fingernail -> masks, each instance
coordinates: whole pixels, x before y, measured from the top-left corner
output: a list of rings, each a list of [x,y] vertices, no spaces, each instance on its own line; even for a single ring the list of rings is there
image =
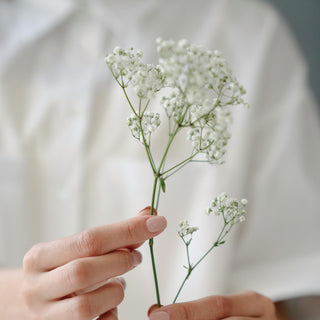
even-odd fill
[[[139,265],[142,261],[142,254],[138,251],[134,251],[133,254],[133,260],[134,266],[135,266]]]
[[[167,224],[167,222],[165,218],[161,216],[152,216],[147,220],[146,224],[147,228],[149,231],[150,232],[158,232],[164,230]]]
[[[160,312],[155,312],[150,315],[149,319],[152,320],[170,320],[169,314],[167,312],[159,311]]]
[[[148,206],[138,212],[139,215],[141,213],[148,209],[150,212],[150,206]]]
[[[124,291],[126,288],[126,282],[124,278],[120,277],[118,278],[117,279],[118,283],[119,282],[123,289]]]
[[[138,215],[143,213],[150,214],[151,212],[151,208],[152,207],[148,206],[138,212]],[[154,207],[153,211],[153,215],[157,215],[157,211]]]

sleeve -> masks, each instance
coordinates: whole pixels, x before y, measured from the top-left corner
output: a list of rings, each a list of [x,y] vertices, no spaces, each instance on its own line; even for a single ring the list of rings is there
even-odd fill
[[[320,235],[319,231],[320,219],[320,206],[319,202],[320,188],[320,136],[319,115],[314,98],[308,88],[306,67],[302,56],[291,34],[280,17],[270,9],[268,13],[270,24],[262,42],[257,39],[256,45],[263,49],[257,59],[251,59],[250,63],[259,62],[249,68],[256,71],[253,82],[248,82],[247,88],[252,109],[245,125],[247,163],[238,169],[246,171],[246,190],[250,204],[248,208],[249,214],[247,221],[241,226],[236,252],[233,258],[232,272],[228,282],[230,291],[255,290],[276,300],[280,300],[302,296],[320,294],[320,278],[319,274],[320,260]]]

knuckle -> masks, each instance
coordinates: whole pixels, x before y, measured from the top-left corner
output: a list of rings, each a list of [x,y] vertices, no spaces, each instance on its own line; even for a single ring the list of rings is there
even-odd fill
[[[68,280],[71,286],[84,286],[87,284],[87,280],[89,276],[89,268],[87,264],[85,262],[81,261],[73,261],[68,272]]]
[[[130,240],[137,241],[135,240],[139,239],[139,233],[138,233],[136,225],[131,222],[125,222],[122,229],[123,237],[126,238]]]
[[[247,291],[247,295],[248,297],[251,301],[255,301],[257,303],[261,302],[261,301],[263,298],[263,296],[258,293],[254,291]]]
[[[263,298],[264,297],[260,294],[254,291],[248,291],[249,296],[254,299],[257,299],[258,300]]]
[[[86,256],[93,256],[98,254],[98,243],[96,238],[94,232],[90,230],[83,231],[85,232],[80,233],[76,242],[76,250],[80,253],[85,255]]]
[[[40,244],[36,244],[26,253],[23,259],[23,266],[24,270],[26,270],[30,271],[36,269],[36,268],[38,264],[39,258],[41,254],[42,245]]]
[[[270,299],[264,296],[265,297],[263,297],[265,301],[264,300],[265,304],[266,314],[271,316],[272,317],[276,318],[276,307],[273,301]]]
[[[180,307],[180,313],[179,311],[181,319],[182,320],[190,320],[189,313],[189,311],[187,307],[183,304],[181,304]]]
[[[92,312],[92,307],[88,298],[84,295],[80,296],[78,296],[73,298],[74,300],[73,308],[72,310],[72,314],[74,319],[83,320],[91,319],[93,317]]]
[[[28,308],[29,307],[31,310],[35,304],[35,293],[34,286],[31,285],[29,281],[24,280],[21,286],[21,294],[24,301]]]
[[[263,310],[265,314],[272,316],[275,316],[276,314],[276,308],[272,300],[265,296],[253,291],[250,291],[249,293],[250,297],[251,295],[252,301],[256,301],[261,305],[263,306]]]
[[[216,311],[219,315],[219,317],[223,318],[229,316],[231,312],[231,306],[232,308],[231,302],[227,297],[223,296],[217,296],[215,299],[215,304],[216,302],[215,308],[216,306]]]

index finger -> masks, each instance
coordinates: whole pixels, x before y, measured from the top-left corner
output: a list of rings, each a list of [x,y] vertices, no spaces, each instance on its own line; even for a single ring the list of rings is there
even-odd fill
[[[47,271],[65,264],[73,260],[85,257],[102,255],[120,248],[127,247],[138,244],[159,234],[166,228],[167,223],[165,218],[161,216],[144,216],[139,215],[129,219],[109,225],[99,226],[65,238],[50,242],[42,243],[35,246],[28,252],[24,259],[24,268],[31,271]]]
[[[151,208],[150,206],[149,206],[145,208],[138,213],[138,215],[145,216],[150,216]],[[132,250],[139,248],[144,242],[143,240],[142,242],[136,243],[127,247],[127,249]],[[153,215],[157,215],[157,210],[155,209],[153,209]]]

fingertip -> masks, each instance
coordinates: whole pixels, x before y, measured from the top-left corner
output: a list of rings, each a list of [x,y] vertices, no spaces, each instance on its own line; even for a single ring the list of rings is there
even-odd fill
[[[163,216],[149,216],[151,217],[146,220],[146,225],[149,232],[154,233],[159,233],[166,229],[167,225],[167,221],[165,217]]]
[[[127,284],[126,286],[126,282],[124,278],[123,277],[119,277],[114,280],[116,281],[120,284],[124,291],[125,291]]]
[[[157,311],[152,313],[151,313],[149,317],[150,320],[170,320],[170,315],[165,311]]]
[[[158,305],[156,304],[152,305],[148,310],[148,314],[147,312],[148,316],[149,317],[152,312],[157,309],[158,309]]]

